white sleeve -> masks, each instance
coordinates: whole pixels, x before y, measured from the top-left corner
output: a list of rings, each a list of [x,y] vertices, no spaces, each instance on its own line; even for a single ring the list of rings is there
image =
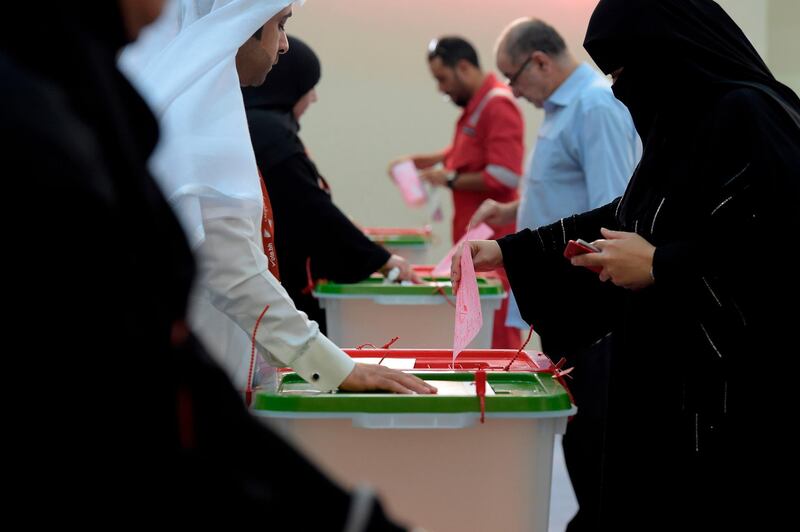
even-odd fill
[[[209,296],[212,304],[251,336],[258,319],[265,307],[269,307],[259,324],[256,340],[257,347],[282,365],[291,367],[303,378],[319,389],[326,391],[334,389],[348,376],[354,367],[354,361],[320,332],[317,324],[297,309],[285,290],[269,271],[265,254],[253,238],[261,233],[252,218],[227,216],[204,220],[205,238],[197,250],[200,283]]]

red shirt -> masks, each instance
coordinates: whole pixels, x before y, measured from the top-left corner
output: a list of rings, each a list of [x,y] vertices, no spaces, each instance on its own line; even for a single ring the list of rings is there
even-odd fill
[[[522,115],[507,85],[497,80],[494,74],[489,74],[481,87],[469,102],[457,124],[453,143],[446,151],[444,164],[447,169],[462,173],[482,172],[483,178],[489,190],[482,192],[453,190],[454,209],[453,228],[453,242],[461,238],[471,217],[483,201],[490,198],[505,203],[517,199],[517,187],[521,178],[524,153],[524,124]],[[495,228],[495,239],[515,231],[515,223]]]

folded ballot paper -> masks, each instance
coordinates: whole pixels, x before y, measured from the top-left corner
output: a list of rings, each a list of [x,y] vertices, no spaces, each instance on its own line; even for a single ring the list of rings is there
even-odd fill
[[[476,385],[476,381],[460,381],[426,380],[427,383],[437,388],[437,396],[477,396]],[[495,393],[491,386],[487,383],[485,391],[485,395],[494,397]]]
[[[450,276],[451,262],[453,257],[458,249],[466,242],[472,240],[485,240],[491,237],[495,233],[487,224],[483,223],[468,231],[454,246],[453,246],[447,254],[433,269],[431,275],[435,277]]]
[[[453,348],[453,361],[454,365],[458,354],[466,348],[479,332],[483,324],[483,320],[479,294],[476,275],[471,254],[468,249],[461,254],[461,277],[456,298],[456,306]]]

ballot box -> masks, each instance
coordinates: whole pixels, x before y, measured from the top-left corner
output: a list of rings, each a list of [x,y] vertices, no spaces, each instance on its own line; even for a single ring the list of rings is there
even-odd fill
[[[326,313],[327,335],[339,347],[355,347],[367,343],[381,345],[395,337],[399,337],[395,347],[452,348],[455,317],[455,299],[449,277],[432,277],[428,275],[432,266],[416,268],[423,280],[423,284],[388,283],[379,275],[375,275],[361,282],[352,284],[341,284],[330,282],[321,282],[316,285],[314,295]],[[500,280],[494,276],[486,275],[478,278],[478,287],[484,324],[469,347],[487,349],[491,347],[492,331],[495,311],[500,308],[502,301],[507,295]]]
[[[547,531],[555,434],[565,432],[567,419],[577,411],[554,374],[551,362],[539,353],[521,353],[507,372],[506,368],[517,352],[510,350],[464,350],[453,365],[450,350],[365,349],[346,351],[358,361],[403,368],[438,387],[438,395],[399,395],[380,393],[319,393],[290,370],[279,372],[279,390],[255,393],[252,411],[301,450],[328,475],[349,488],[367,484],[381,495],[389,513],[398,519],[439,532],[486,531]],[[486,382],[483,408],[475,386],[477,371],[482,372]]]
[[[430,227],[418,228],[402,228],[372,227],[363,229],[364,233],[373,241],[385,247],[390,253],[398,255],[404,258],[411,264],[427,264],[433,259],[429,256],[432,240],[432,232]]]

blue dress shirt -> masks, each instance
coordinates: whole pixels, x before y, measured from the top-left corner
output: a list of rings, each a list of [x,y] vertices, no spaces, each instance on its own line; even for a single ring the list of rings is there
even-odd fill
[[[642,153],[642,146],[628,110],[614,95],[609,80],[583,62],[544,103],[545,118],[538,132],[537,140],[528,161],[522,183],[520,204],[517,215],[517,230],[532,229],[555,222],[563,218],[599,207],[622,195]],[[511,297],[506,325],[527,329],[528,325],[521,319],[516,303]]]

